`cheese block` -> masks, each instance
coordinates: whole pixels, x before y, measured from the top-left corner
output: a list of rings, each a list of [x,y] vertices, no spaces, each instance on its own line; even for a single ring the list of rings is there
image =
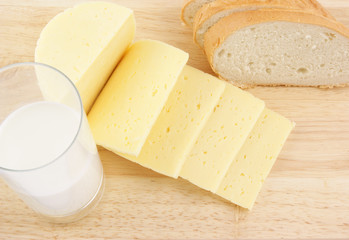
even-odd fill
[[[88,116],[89,121],[96,143],[114,152],[138,156],[153,126],[166,102],[188,59],[188,54],[176,48],[161,42],[149,40],[142,40],[133,44],[127,52],[102,91]]]
[[[135,22],[132,10],[111,3],[103,2],[87,2],[68,9],[54,17],[45,27],[42,31],[38,40],[35,52],[35,61],[53,66],[68,76],[76,85],[81,96],[85,111],[88,112],[99,93],[122,56],[133,40],[135,31]],[[63,88],[58,88],[53,84],[45,84],[45,76],[39,79],[39,85],[42,81],[41,89],[47,98],[55,99],[64,97],[65,92]]]
[[[273,165],[294,125],[295,124],[278,114],[268,109],[265,109],[256,124],[244,145],[230,166],[216,193],[220,196],[227,199],[240,206],[246,208],[251,209],[261,188]]]
[[[206,32],[204,43],[205,51],[212,68],[220,77],[239,86],[247,87],[259,85],[268,86],[282,85],[287,86],[306,86],[325,87],[344,86],[349,84],[349,31],[344,25],[323,16],[296,10],[274,9],[260,9],[254,11],[236,12],[220,20]]]
[[[297,0],[282,1],[278,0],[269,0],[265,1],[255,0],[236,0],[232,1],[222,0],[217,0],[207,4],[206,4],[198,10],[195,16],[193,24],[193,32],[194,40],[200,47],[204,47],[204,35],[209,28],[210,28],[221,19],[235,12],[240,12],[259,9],[268,8],[295,9],[299,9],[321,15],[329,18],[334,19],[321,5],[314,0],[305,0],[301,1]]]
[[[203,129],[184,164],[180,174],[182,178],[186,179],[204,189],[215,192],[233,160],[236,156],[259,117],[265,106],[264,102],[254,97],[250,94],[227,83],[225,90],[208,121]]]
[[[207,121],[224,90],[225,86],[224,82],[210,75],[187,65],[183,70],[160,115],[153,127],[147,140],[138,157],[134,157],[121,154],[124,157],[153,170],[171,177],[177,178],[184,162],[196,139]]]

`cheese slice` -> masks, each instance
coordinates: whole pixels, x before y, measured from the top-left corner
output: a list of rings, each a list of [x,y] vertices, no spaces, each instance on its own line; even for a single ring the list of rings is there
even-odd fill
[[[112,75],[96,101],[91,111],[88,116],[89,121],[96,143],[114,152],[136,156],[138,156],[153,126],[166,102],[188,59],[188,54],[183,51],[161,42],[149,40],[144,40],[136,42],[132,45]]]
[[[287,138],[294,126],[292,122],[280,115],[268,109],[265,109],[248,138],[244,145],[230,166],[228,171],[223,179],[217,192],[217,194],[231,201],[236,204],[245,208],[251,209],[261,188],[284,144]]]
[[[225,86],[224,82],[210,75],[189,66],[185,66],[167,102],[155,124],[139,156],[135,157],[119,154],[130,160],[134,161],[153,170],[171,177],[177,178],[188,153],[191,149],[200,132],[207,121],[224,90]]]
[[[180,174],[181,177],[186,179],[204,189],[215,192],[233,160],[245,141],[259,117],[265,106],[264,102],[254,97],[250,94],[228,83],[224,92],[205,126],[197,140],[187,159],[184,164]]]
[[[81,96],[85,111],[88,112],[99,93],[122,56],[133,40],[135,31],[135,22],[132,10],[111,3],[103,2],[87,2],[68,9],[54,17],[45,27],[42,31],[35,50],[35,61],[53,66],[64,73],[74,82],[78,89]],[[62,86],[45,82],[48,77],[39,77],[39,84],[46,99],[57,100],[65,97],[65,95],[70,89],[66,89]]]

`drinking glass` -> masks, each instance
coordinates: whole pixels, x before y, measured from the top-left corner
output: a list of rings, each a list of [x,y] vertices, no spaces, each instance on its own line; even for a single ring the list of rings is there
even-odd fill
[[[46,219],[52,222],[62,223],[75,221],[86,215],[93,207],[97,205],[103,194],[104,186],[103,168],[88,123],[82,104],[80,96],[74,84],[60,71],[50,66],[38,63],[19,63],[0,68],[0,175],[10,188],[12,188],[27,205]]]

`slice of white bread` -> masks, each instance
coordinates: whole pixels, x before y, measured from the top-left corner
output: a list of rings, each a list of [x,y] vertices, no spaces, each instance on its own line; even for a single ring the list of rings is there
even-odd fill
[[[188,26],[192,27],[193,25],[193,21],[196,13],[202,6],[206,4],[215,1],[213,0],[184,0],[181,13],[181,18],[184,23]]]
[[[311,86],[328,87],[348,85],[349,81],[349,30],[340,23],[325,17],[301,11],[276,9],[264,9],[260,10],[234,13],[222,19],[209,29],[205,35],[204,47],[210,64],[213,69],[220,77],[241,87],[259,86],[274,86],[278,85],[291,86]]]
[[[313,12],[315,14],[319,14],[329,18],[334,19],[319,3],[314,0],[302,0],[304,1],[296,0],[283,1],[277,0],[217,0],[210,3],[206,4],[198,10],[195,16],[193,24],[193,35],[194,41],[202,48],[204,44],[204,35],[209,28],[210,28],[221,19],[235,12],[255,10],[266,8],[294,9],[296,9]]]

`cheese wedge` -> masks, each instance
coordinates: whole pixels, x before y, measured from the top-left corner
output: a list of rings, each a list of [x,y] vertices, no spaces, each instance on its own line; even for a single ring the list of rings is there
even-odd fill
[[[259,117],[265,106],[264,102],[254,97],[250,94],[228,83],[224,92],[205,126],[197,140],[187,159],[184,164],[180,174],[181,177],[186,179],[204,189],[214,192],[217,190],[221,181],[225,175],[231,163],[236,156]]]
[[[274,112],[268,109],[265,109],[248,138],[244,145],[230,166],[229,169],[221,183],[219,188],[217,194],[231,201],[236,204],[245,208],[251,209],[261,188],[284,144],[291,131],[294,127],[294,123]]]
[[[167,102],[153,128],[139,156],[135,157],[119,154],[124,157],[140,164],[153,170],[171,177],[177,178],[184,162],[187,156],[203,127],[207,121],[224,90],[225,86],[224,82],[210,75],[189,66],[185,66]]]
[[[42,31],[35,51],[35,61],[53,66],[68,76],[76,85],[81,96],[85,111],[88,112],[96,98],[105,84],[113,70],[133,40],[135,31],[135,22],[132,10],[111,3],[103,2],[87,2],[68,9],[54,17],[45,27]],[[64,89],[58,88],[56,84],[45,84],[45,76],[38,79],[42,81],[41,88],[47,99],[56,99],[63,98],[65,93]]]
[[[114,152],[136,156],[138,156],[153,126],[166,102],[188,59],[188,54],[183,51],[161,42],[149,40],[143,40],[137,42],[131,46],[114,72],[96,101],[91,111],[88,116],[89,121],[96,143]]]

